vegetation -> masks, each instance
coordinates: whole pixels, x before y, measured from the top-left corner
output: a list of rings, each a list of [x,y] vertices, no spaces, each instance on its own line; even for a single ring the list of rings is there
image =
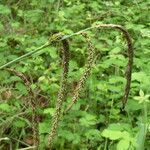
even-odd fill
[[[150,119],[149,106],[149,99],[150,71],[149,67],[150,63],[149,58],[150,57],[149,44],[150,33],[149,28],[150,24],[148,8],[149,0],[122,1],[124,0],[110,1],[94,0],[90,1],[86,1],[79,0],[75,1],[63,0],[65,1],[43,0],[39,1],[35,0],[0,0],[0,7],[0,87],[0,149],[5,150],[23,150],[27,149],[44,150],[50,149],[63,150],[141,150],[150,150],[150,128],[149,123]],[[133,48],[134,50],[134,55],[133,70],[132,67]]]

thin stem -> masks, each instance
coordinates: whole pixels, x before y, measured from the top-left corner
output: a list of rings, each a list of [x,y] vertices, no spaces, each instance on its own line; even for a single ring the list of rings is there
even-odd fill
[[[143,103],[144,107],[144,111],[143,118],[144,116],[143,120],[144,126],[145,134],[146,136],[147,126],[147,119],[148,121],[147,116],[147,103],[145,102]]]
[[[133,62],[133,55],[134,55],[133,51],[133,47],[132,40],[130,36],[130,35],[127,30],[122,27],[123,26],[112,24],[102,24],[95,26],[98,28],[109,28],[116,29],[122,32],[127,42],[128,50],[127,49],[128,55],[128,63],[126,68],[125,75],[127,81],[125,86],[124,95],[122,101],[122,105],[123,103],[122,109],[124,109],[128,99],[130,89],[131,81],[131,77]]]
[[[30,147],[18,149],[16,150],[30,150],[36,148],[35,146],[30,146]]]
[[[106,138],[104,148],[104,150],[107,150],[108,144],[108,138]]]
[[[130,35],[127,30],[122,27],[123,26],[112,24],[101,24],[99,25],[87,28],[71,35],[69,35],[65,37],[62,37],[65,39],[71,37],[71,36],[80,34],[88,30],[95,28],[105,28],[116,29],[122,32],[127,42],[128,50],[127,49],[128,57],[128,61],[125,73],[126,83],[124,91],[124,93],[122,101],[122,110],[124,110],[126,104],[128,99],[130,89],[131,81],[131,77],[133,62],[133,48],[132,41]],[[69,105],[65,112],[65,113],[69,111],[72,107],[73,105],[77,100],[73,102],[72,101],[71,105]],[[79,97],[79,94],[76,96]]]
[[[49,46],[51,44],[48,42],[38,48],[25,54],[26,55],[23,55],[7,63],[1,66],[0,65],[0,70],[5,68],[17,62],[18,62],[23,59],[28,57],[37,52]]]
[[[96,28],[105,28],[116,29],[122,32],[127,42],[128,49],[127,53],[128,51],[128,63],[126,68],[125,75],[127,81],[125,86],[124,95],[122,101],[123,106],[122,109],[124,109],[128,99],[130,89],[131,81],[131,77],[133,62],[133,46],[132,41],[130,35],[127,30],[122,27],[123,26],[112,24],[101,24],[94,26],[84,29],[72,34],[68,35],[66,35],[62,37],[59,39],[57,40],[60,41],[67,39],[71,37],[82,33],[89,30]],[[1,66],[0,65],[0,69],[4,69],[6,67],[23,59],[30,56],[35,53],[44,48],[49,46],[50,45],[52,41],[49,41],[45,43],[45,44],[38,48],[26,54],[21,56],[16,59],[9,62]]]
[[[43,45],[36,49],[21,56],[5,64],[1,66],[0,65],[0,70],[5,68],[17,62],[21,61],[21,60],[31,56],[32,55],[37,52],[47,47],[52,43],[48,41],[49,42],[47,42]],[[83,30],[79,30],[81,31],[68,35],[64,36],[59,40],[62,41],[71,37],[79,34],[85,31],[95,28],[96,27],[90,27]]]
[[[122,32],[127,42],[128,50],[128,62],[127,67],[125,72],[125,76],[127,81],[125,87],[123,99],[122,101],[123,105],[123,110],[127,101],[130,89],[131,80],[131,76],[133,61],[133,50],[132,41],[130,36],[127,30],[125,30],[122,26],[113,24],[101,24],[99,25],[93,26],[79,31],[70,35],[67,35],[60,37],[59,34],[49,39],[50,40],[40,47],[13,60],[1,66],[0,65],[0,69],[4,69],[4,68],[17,62],[22,60],[22,59],[26,58],[39,51],[49,46],[54,41],[63,41],[73,36],[78,35],[84,32],[95,28],[99,29],[104,28],[116,29]],[[64,78],[63,78],[61,83],[62,83],[59,96],[58,97],[59,104],[58,105],[56,108],[57,111],[55,117],[56,115],[55,121],[53,124],[53,130],[50,132],[53,134],[50,134],[49,142],[51,145],[53,138],[54,134],[55,135],[58,124],[58,123],[60,116],[62,102],[62,98],[63,100],[65,96],[64,90],[65,92],[65,86],[67,79],[67,74],[68,70],[64,70]],[[87,78],[89,73],[92,66],[93,59],[92,53],[90,57],[89,55],[90,62],[90,66],[86,66],[87,69],[86,70],[83,76],[79,85],[79,89],[83,86],[85,81]],[[77,92],[77,93],[74,97],[74,101],[73,105],[77,100],[77,99],[79,96],[79,92]],[[68,110],[73,106],[71,104]],[[66,65],[66,62],[63,63]],[[66,53],[65,50],[64,53]],[[145,113],[147,113],[146,111]]]

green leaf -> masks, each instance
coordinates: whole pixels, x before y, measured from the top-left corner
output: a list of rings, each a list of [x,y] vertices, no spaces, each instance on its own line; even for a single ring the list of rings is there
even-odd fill
[[[3,14],[8,15],[12,12],[11,11],[7,6],[1,5],[0,6],[0,14]]]
[[[49,133],[50,131],[50,123],[44,122],[40,123],[39,124],[39,133],[41,134],[45,133]]]
[[[12,110],[11,106],[10,106],[6,103],[1,103],[0,106],[0,110],[4,111],[5,112],[12,112]]]
[[[122,141],[121,139],[117,145],[117,150],[128,150],[130,145],[130,141],[122,139]]]
[[[69,64],[70,69],[70,73],[71,72],[76,69],[78,69],[78,66],[76,61],[71,60]]]
[[[4,29],[4,27],[2,23],[0,21],[0,31]],[[0,41],[0,48],[2,46]]]
[[[141,33],[143,37],[147,37],[150,38],[150,30],[148,29],[143,29],[142,28]]]
[[[36,10],[30,10],[26,11],[24,15],[26,19],[34,23],[39,21],[40,17],[42,17],[42,15],[44,11],[43,11],[39,9],[34,9]]]
[[[18,121],[14,121],[13,124],[14,127],[21,128],[25,127],[26,123],[24,120],[16,120]]]
[[[54,47],[49,47],[51,48],[46,48],[46,50],[53,59],[56,59],[58,56],[57,52],[58,50]]]
[[[122,132],[120,131],[116,131],[105,129],[102,133],[101,135],[106,138],[109,138],[111,140],[116,140],[122,138]]]
[[[108,128],[108,129],[116,131],[120,131],[124,129],[124,128],[123,124],[118,123],[114,124],[116,123],[112,124],[110,124]]]
[[[73,134],[74,138],[72,142],[74,144],[80,144],[81,138],[79,134],[75,133]]]
[[[132,80],[138,80],[136,81],[142,82],[146,80],[147,79],[148,81],[148,78],[145,72],[135,72],[133,73],[132,74]]]
[[[144,92],[141,90],[140,89],[139,95],[142,97],[144,97]]]
[[[86,114],[84,117],[79,120],[81,125],[87,127],[94,125],[97,123],[96,116],[90,114]]]
[[[21,81],[20,77],[16,76],[11,76],[9,80],[11,84],[11,82]]]
[[[99,130],[95,129],[91,129],[87,131],[85,135],[88,139],[93,140],[100,140],[101,137],[100,132]]]
[[[136,101],[132,99],[130,99],[127,104],[126,106],[126,110],[129,111],[133,111],[142,109],[144,107],[141,105],[139,105],[138,101]]]
[[[16,84],[16,88],[21,94],[26,95],[28,94],[28,92],[25,85],[23,83],[19,82]]]
[[[130,133],[126,131],[123,131],[122,133],[122,137],[125,139],[130,141],[131,137],[130,138]]]
[[[121,82],[119,83],[125,83],[125,78],[124,78],[120,76],[111,76],[109,80],[109,83],[114,83],[112,84],[117,83]]]
[[[53,108],[47,108],[45,109],[44,109],[43,113],[46,114],[48,114],[53,115],[55,111],[55,109]]]
[[[120,47],[116,47],[110,51],[110,54],[116,54],[120,52],[121,50],[121,48]]]
[[[74,139],[74,134],[68,130],[62,130],[59,132],[59,136],[63,137],[64,138],[69,141],[73,141]]]

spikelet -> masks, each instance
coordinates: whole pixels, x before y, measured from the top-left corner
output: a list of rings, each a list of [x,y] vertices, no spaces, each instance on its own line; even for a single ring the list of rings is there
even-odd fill
[[[87,61],[85,65],[85,69],[83,74],[78,83],[75,89],[74,94],[72,99],[72,103],[68,106],[64,113],[67,113],[77,101],[79,97],[80,92],[83,88],[85,84],[87,79],[90,75],[92,67],[93,64],[95,59],[94,60],[95,49],[93,45],[89,36],[85,33],[81,33],[82,36],[84,36],[88,45],[88,56]]]
[[[12,73],[21,78],[27,88],[28,91],[30,95],[30,101],[28,101],[29,108],[30,106],[32,110],[32,125],[33,139],[33,143],[35,147],[35,150],[38,150],[39,143],[39,139],[38,124],[38,118],[36,110],[37,105],[36,102],[36,96],[33,91],[31,87],[31,84],[23,73],[19,72],[14,69],[10,68],[6,68],[6,70]]]
[[[57,132],[57,130],[59,123],[60,118],[62,114],[61,111],[63,102],[66,96],[67,81],[69,66],[69,44],[67,40],[62,40],[63,48],[63,52],[62,50],[63,55],[62,62],[63,67],[63,71],[61,79],[60,88],[57,99],[56,104],[56,111],[52,119],[52,126],[48,139],[48,141],[49,148],[50,150],[54,139]]]

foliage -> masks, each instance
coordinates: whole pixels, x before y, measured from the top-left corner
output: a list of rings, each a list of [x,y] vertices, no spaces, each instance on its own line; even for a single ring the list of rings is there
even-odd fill
[[[130,33],[133,39],[134,45],[134,67],[132,75],[132,82],[129,100],[124,112],[121,111],[121,101],[125,83],[124,74],[127,61],[126,44],[119,33],[115,31],[105,30],[92,30],[88,32],[96,49],[96,63],[92,70],[92,74],[87,81],[85,88],[82,91],[79,101],[75,104],[70,112],[62,117],[57,136],[53,145],[53,149],[89,150],[87,149],[108,150],[140,150],[145,149],[149,150],[150,146],[149,108],[150,80],[149,57],[150,59],[149,42],[150,35],[149,26],[150,26],[148,9],[149,0],[122,1],[124,0],[110,1],[94,0],[90,1],[86,0],[84,1],[80,0],[72,1],[66,0],[62,1],[46,0],[39,1],[35,0],[10,0],[8,1],[0,0],[0,66],[42,45],[52,35],[57,32],[61,32],[64,34],[70,34],[98,23],[110,23],[119,24],[125,27]],[[38,126],[40,142],[40,149],[43,150],[47,148],[48,135],[50,131],[52,117],[55,111],[55,107],[56,99],[59,88],[60,75],[62,70],[59,57],[61,54],[59,50],[62,46],[59,44],[55,44],[46,48],[35,54],[31,57],[13,65],[11,67],[20,72],[27,78],[31,85],[32,90],[36,96],[37,106],[36,111],[38,114]],[[0,121],[0,149],[7,149],[11,146],[14,150],[32,146],[33,144],[31,117],[32,116],[31,109],[28,104],[31,97],[27,87],[20,77],[6,70],[0,70]],[[87,44],[82,36],[75,36],[69,40],[70,45],[71,57],[69,74],[68,97],[63,106],[63,111],[70,104],[73,91],[82,73],[87,55]]]

